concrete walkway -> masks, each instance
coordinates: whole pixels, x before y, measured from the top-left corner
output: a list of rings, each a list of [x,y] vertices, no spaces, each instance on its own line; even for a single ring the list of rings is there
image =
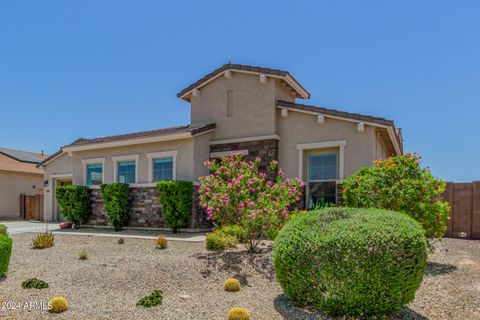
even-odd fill
[[[55,234],[72,235],[110,237],[123,238],[156,239],[160,235],[164,236],[169,240],[176,241],[199,242],[205,241],[205,234],[200,232],[198,233],[186,232],[174,234],[170,231],[147,230],[127,229],[116,233],[113,229],[84,227],[77,229],[60,229],[57,223],[48,223],[47,226],[49,231],[51,231]],[[8,227],[8,231],[10,235],[25,233],[37,233],[45,231],[45,223],[28,221],[0,221],[0,224],[4,224]]]
[[[8,229],[8,233],[11,235],[25,233],[33,233],[44,232],[47,227],[49,231],[52,231],[60,229],[57,223],[50,223],[46,224],[42,222],[27,221],[21,220],[16,221],[0,221],[0,224],[6,225]]]

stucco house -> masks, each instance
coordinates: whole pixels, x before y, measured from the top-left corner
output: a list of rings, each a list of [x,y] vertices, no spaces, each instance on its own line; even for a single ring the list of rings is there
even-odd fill
[[[338,202],[338,185],[347,177],[362,167],[372,165],[373,160],[401,154],[403,142],[401,132],[392,121],[377,117],[346,112],[298,103],[296,99],[308,99],[311,95],[288,71],[234,64],[225,64],[179,92],[176,96],[190,104],[191,125],[111,136],[76,140],[45,160],[38,166],[45,170],[45,214],[51,220],[58,220],[58,209],[55,199],[55,187],[64,184],[88,185],[92,190],[92,224],[107,224],[98,190],[100,183],[125,182],[130,184],[133,206],[130,217],[130,225],[141,227],[162,227],[161,207],[158,203],[155,186],[157,181],[170,179],[198,181],[198,177],[208,174],[203,161],[240,152],[247,159],[262,158],[262,168],[268,171],[267,164],[272,160],[276,159],[287,177],[299,177],[306,183],[305,202],[309,206],[323,198],[328,202]],[[190,227],[198,227],[202,221],[194,211]]]
[[[40,153],[9,149],[11,148],[0,147],[0,220],[5,219],[34,218],[40,218],[39,215],[30,217],[29,215],[25,216],[24,203],[21,203],[21,199],[20,195],[32,196],[39,195],[43,195],[43,183],[44,173],[42,169],[38,168],[36,165],[48,157]]]

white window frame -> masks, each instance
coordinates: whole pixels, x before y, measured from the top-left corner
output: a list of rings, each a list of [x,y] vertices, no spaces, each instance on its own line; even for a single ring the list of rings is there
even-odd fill
[[[150,183],[154,183],[153,178],[153,161],[156,159],[169,158],[173,158],[173,169],[172,178],[173,180],[177,180],[176,171],[176,166],[178,150],[171,150],[169,151],[164,151],[147,153],[146,155],[148,159],[149,167],[149,181]]]
[[[105,183],[105,157],[101,158],[97,158],[83,159],[81,161],[83,165],[83,184],[86,186],[97,186],[95,185],[87,185],[87,165],[90,164],[96,164],[101,163],[102,165],[102,183]]]
[[[347,140],[339,140],[335,141],[331,141],[311,143],[299,144],[296,145],[296,149],[298,150],[298,177],[303,180],[303,165],[304,151],[307,150],[316,149],[333,148],[338,147],[338,180],[344,180],[344,172],[345,162],[344,149],[347,144]],[[307,171],[307,177],[308,175],[308,169]]]
[[[138,184],[138,166],[139,154],[133,154],[129,155],[126,155],[112,156],[112,160],[114,165],[114,182],[118,182],[118,162],[135,160],[135,180],[134,184]]]

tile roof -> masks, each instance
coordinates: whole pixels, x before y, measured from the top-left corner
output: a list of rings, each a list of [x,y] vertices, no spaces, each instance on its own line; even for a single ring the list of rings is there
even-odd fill
[[[309,105],[294,103],[290,102],[281,100],[277,100],[277,106],[295,109],[299,110],[308,111],[319,113],[326,115],[334,116],[356,120],[375,123],[387,126],[394,126],[394,122],[383,118],[366,115],[355,113],[346,112],[328,108],[320,107]]]
[[[221,73],[227,70],[239,70],[257,73],[262,74],[278,76],[285,77],[289,76],[307,93],[309,98],[310,95],[306,89],[287,71],[276,69],[267,68],[255,66],[228,63],[218,68],[212,72],[206,75],[182,90],[177,94],[177,98],[180,98],[190,91],[200,86],[205,82],[215,77]]]
[[[72,143],[63,147],[58,151],[38,164],[39,167],[45,164],[60,155],[65,147],[81,146],[93,144],[127,140],[134,139],[159,136],[164,136],[182,133],[189,133],[193,136],[197,135],[201,133],[215,128],[215,123],[206,123],[208,124],[194,125],[189,125],[158,129],[154,130],[145,131],[109,136],[99,137],[87,139],[81,138],[76,140]]]
[[[36,153],[12,149],[0,147],[0,171],[5,171],[26,173],[43,174],[42,170],[37,168],[36,165],[44,159],[45,159],[49,156]]]

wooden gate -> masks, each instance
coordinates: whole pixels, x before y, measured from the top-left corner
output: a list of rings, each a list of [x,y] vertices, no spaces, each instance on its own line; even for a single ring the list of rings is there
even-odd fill
[[[480,182],[474,182],[472,183],[448,183],[444,196],[445,200],[449,202],[451,206],[451,210],[446,237],[476,239],[480,239]]]
[[[29,220],[33,220],[42,221],[44,220],[43,207],[43,202],[44,200],[43,195],[28,195],[20,194],[20,205],[21,215],[24,219]]]

